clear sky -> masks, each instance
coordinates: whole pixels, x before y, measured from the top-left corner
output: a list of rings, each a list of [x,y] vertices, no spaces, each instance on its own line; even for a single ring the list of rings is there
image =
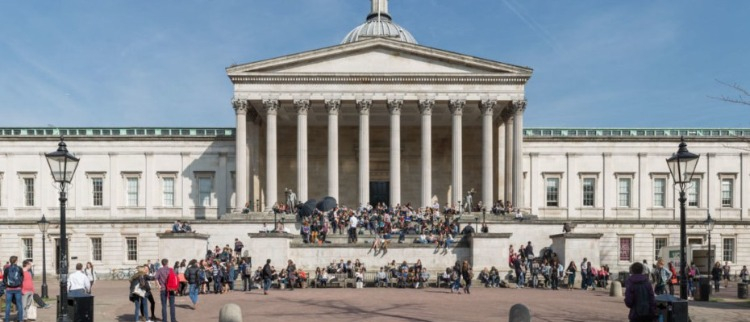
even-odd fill
[[[234,114],[230,104],[233,89],[226,75],[225,67],[338,44],[349,31],[362,22],[369,11],[369,0],[77,1],[20,1],[0,0],[0,127],[65,126],[209,126],[234,127]],[[750,1],[552,0],[390,0],[390,10],[395,22],[409,30],[422,45],[533,68],[534,73],[527,86],[526,127],[750,127],[750,107],[721,102],[709,97],[735,94],[716,79],[750,88]]]

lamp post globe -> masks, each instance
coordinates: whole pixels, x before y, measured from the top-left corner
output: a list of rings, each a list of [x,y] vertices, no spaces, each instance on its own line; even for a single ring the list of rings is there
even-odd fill
[[[687,301],[687,295],[686,248],[686,220],[685,205],[686,199],[685,194],[685,190],[687,186],[691,181],[697,165],[700,156],[689,152],[683,138],[681,136],[678,151],[669,158],[666,161],[675,184],[679,189],[680,215],[680,298]]]
[[[60,248],[58,261],[59,261],[60,300],[59,311],[57,317],[57,321],[66,322],[70,321],[68,316],[67,293],[68,263],[68,248],[66,228],[66,219],[67,185],[71,183],[80,159],[69,153],[63,137],[61,135],[57,150],[53,152],[45,154],[54,181],[60,184],[59,192],[60,212],[60,240],[59,244]]]
[[[42,235],[42,244],[43,248],[42,257],[42,279],[41,294],[42,298],[48,298],[48,288],[46,280],[46,237],[50,222],[48,221],[44,215],[43,216],[40,221],[37,222],[39,228]]]

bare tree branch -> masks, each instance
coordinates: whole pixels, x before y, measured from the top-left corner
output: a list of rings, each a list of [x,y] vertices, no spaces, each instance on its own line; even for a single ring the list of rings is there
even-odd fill
[[[750,105],[750,92],[746,89],[738,84],[734,83],[728,83],[717,79],[716,81],[721,84],[730,88],[740,93],[736,97],[732,97],[723,95],[718,97],[714,96],[708,96],[708,97],[730,103],[746,105]]]

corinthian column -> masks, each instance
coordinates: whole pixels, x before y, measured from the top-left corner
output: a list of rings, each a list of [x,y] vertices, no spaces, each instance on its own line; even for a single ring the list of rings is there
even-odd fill
[[[505,158],[504,179],[505,191],[504,202],[512,201],[513,195],[513,157],[512,153],[513,149],[513,132],[512,130],[513,126],[512,122],[513,116],[512,108],[509,107],[503,110],[502,117],[504,123],[505,121],[505,139],[504,160]]]
[[[360,121],[359,134],[359,187],[358,191],[359,195],[359,203],[364,205],[368,202],[370,197],[369,184],[369,135],[369,112],[373,102],[369,100],[357,100],[356,103]]]
[[[421,198],[422,206],[431,206],[431,196],[432,192],[431,187],[431,178],[432,174],[431,165],[431,157],[432,153],[431,146],[431,113],[434,106],[434,100],[428,99],[419,101],[419,108],[421,116],[421,164],[422,168],[421,179]]]
[[[484,207],[490,207],[493,203],[493,182],[494,178],[493,171],[493,130],[492,126],[493,114],[496,103],[496,100],[485,100],[480,103],[480,109],[482,117],[482,200]]]
[[[462,199],[462,114],[465,104],[465,100],[449,100],[449,109],[452,115],[452,178],[451,182],[452,186],[452,202],[456,204]]]
[[[523,171],[522,156],[523,158],[523,114],[526,107],[526,100],[518,100],[512,102],[512,108],[514,113],[513,122],[513,185],[513,206],[520,209],[523,205],[523,193],[522,189]]]
[[[266,182],[265,211],[270,211],[278,199],[277,182],[278,169],[277,160],[278,151],[277,148],[277,117],[279,105],[279,100],[263,100],[263,103],[266,115]]]
[[[390,115],[390,205],[401,204],[401,163],[400,130],[400,114],[403,102],[402,100],[397,100],[388,100],[387,105]]]
[[[307,117],[310,106],[310,100],[294,100],[294,104],[297,114],[297,118],[298,122],[297,127],[297,191],[298,200],[308,200],[308,134]]]
[[[328,191],[328,195],[339,200],[339,145],[338,118],[340,106],[340,100],[325,100],[325,107],[328,113]]]
[[[247,100],[235,99],[232,102],[236,115],[236,145],[235,149],[236,157],[236,170],[235,168],[236,185],[235,189],[236,193],[235,206],[235,211],[242,211],[247,200],[248,196],[247,189],[248,185],[247,178],[248,165],[247,158],[247,146],[246,142],[247,138],[247,124],[246,120],[249,104]]]

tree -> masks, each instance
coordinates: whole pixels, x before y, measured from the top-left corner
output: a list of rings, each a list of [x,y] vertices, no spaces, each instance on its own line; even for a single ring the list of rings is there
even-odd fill
[[[729,96],[723,95],[718,97],[710,96],[712,98],[720,100],[725,102],[737,104],[748,105],[750,106],[750,92],[746,89],[738,84],[734,83],[730,84],[716,79],[717,82],[730,88],[734,90],[736,96]]]

